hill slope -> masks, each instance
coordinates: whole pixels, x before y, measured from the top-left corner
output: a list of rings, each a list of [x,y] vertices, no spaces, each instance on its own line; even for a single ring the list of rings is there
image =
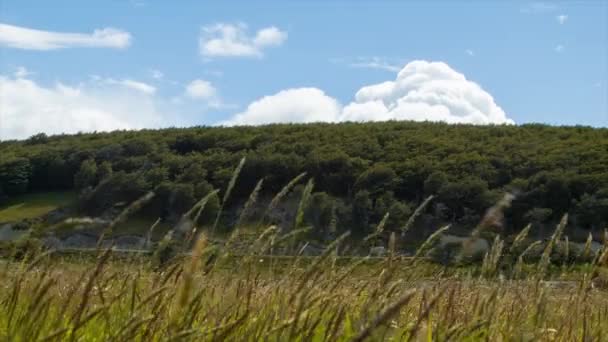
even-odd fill
[[[478,126],[404,122],[330,124],[276,125],[253,127],[206,127],[85,134],[47,137],[41,134],[24,141],[7,141],[0,143],[0,194],[6,199],[20,194],[56,190],[82,190],[103,183],[100,190],[78,209],[91,214],[101,214],[117,202],[131,201],[151,189],[157,188],[156,208],[161,208],[161,217],[168,219],[175,218],[213,188],[225,189],[238,162],[244,156],[247,160],[229,200],[228,207],[243,203],[259,179],[265,178],[261,198],[274,194],[299,173],[304,172],[315,181],[314,192],[306,215],[307,222],[319,230],[326,229],[334,213],[341,225],[363,233],[380,220],[386,212],[390,212],[389,229],[397,227],[426,196],[434,194],[436,198],[426,214],[434,219],[474,226],[485,210],[508,190],[518,195],[506,214],[508,229],[518,229],[528,222],[541,224],[554,221],[567,211],[577,227],[601,231],[608,223],[608,130],[585,127],[555,127],[540,125],[508,126]]]

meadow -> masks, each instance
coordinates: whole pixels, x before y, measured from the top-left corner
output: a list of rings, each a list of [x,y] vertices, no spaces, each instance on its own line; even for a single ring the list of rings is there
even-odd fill
[[[17,221],[25,219],[34,218],[66,205],[76,199],[76,193],[72,192],[42,192],[38,193],[26,194],[12,198],[0,206],[0,222],[4,222]]]
[[[390,239],[388,256],[380,258],[342,258],[337,254],[347,235],[340,236],[318,257],[270,257],[267,252],[274,246],[289,239],[278,237],[275,227],[269,227],[252,243],[246,255],[233,255],[229,246],[239,238],[236,232],[221,246],[211,243],[203,233],[194,241],[190,252],[178,255],[160,267],[150,257],[114,255],[111,249],[99,250],[96,256],[55,256],[49,252],[36,255],[28,254],[20,261],[6,259],[0,269],[0,301],[4,310],[0,311],[0,339],[11,341],[221,341],[225,340],[240,341],[444,341],[509,340],[532,341],[599,341],[608,339],[608,297],[605,290],[607,249],[585,264],[552,263],[550,257],[558,239],[559,227],[538,261],[531,263],[520,257],[530,248],[525,248],[514,265],[509,265],[505,251],[512,250],[517,239],[508,248],[498,238],[481,264],[470,264],[459,267],[445,267],[429,262],[423,254],[433,236],[421,245],[414,257],[397,256],[394,249],[395,234]]]

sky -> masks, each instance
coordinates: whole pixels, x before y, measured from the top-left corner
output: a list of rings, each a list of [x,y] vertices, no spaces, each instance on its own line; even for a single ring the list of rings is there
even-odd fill
[[[417,120],[442,121],[452,123],[497,124],[544,123],[554,125],[608,126],[608,0],[543,2],[509,1],[365,1],[160,1],[148,0],[64,1],[0,0],[0,140],[22,139],[41,132],[49,134],[204,125],[253,125],[278,122]]]

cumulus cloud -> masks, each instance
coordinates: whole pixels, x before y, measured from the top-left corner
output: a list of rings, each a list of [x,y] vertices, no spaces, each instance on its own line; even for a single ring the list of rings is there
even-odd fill
[[[259,57],[263,56],[263,49],[269,47],[278,46],[284,43],[288,36],[287,32],[283,31],[273,26],[260,29],[253,37],[248,34],[248,28],[244,23],[235,24],[219,23],[214,25],[202,27],[199,39],[199,50],[200,54],[206,57]]]
[[[278,28],[273,26],[271,27],[265,28],[258,31],[253,41],[254,45],[259,47],[272,46],[277,46],[282,44],[287,38],[287,33],[278,29]]]
[[[71,133],[97,131],[106,131],[118,129],[134,129],[159,127],[169,124],[159,112],[157,104],[152,97],[136,88],[125,88],[121,85],[113,86],[107,83],[89,83],[72,86],[59,83],[53,86],[44,86],[31,79],[0,76],[0,123],[0,140],[21,139],[42,132],[49,134]]]
[[[186,95],[191,98],[208,99],[215,98],[217,94],[217,91],[213,85],[209,82],[204,80],[196,79],[189,83],[186,87]]]
[[[466,79],[464,75],[454,70],[444,62],[413,61],[407,64],[399,73],[395,81],[389,81],[361,88],[355,95],[355,101],[346,107],[340,121],[373,121],[391,119],[397,120],[434,121],[444,121],[449,123],[494,124],[513,123],[506,115],[504,111],[495,103],[493,97],[474,82]],[[375,110],[367,111],[372,105]]]
[[[328,96],[322,91],[316,88],[298,88],[280,91],[276,94],[259,99],[250,104],[245,111],[237,114],[229,120],[220,122],[221,125],[253,125],[266,124],[280,122],[298,122],[303,123],[307,122],[330,121],[334,121],[338,118],[341,108],[340,104],[334,99]]]
[[[407,120],[422,121],[441,121],[451,123],[490,124],[510,124],[514,123],[495,102],[492,96],[475,83],[469,80],[463,75],[442,62],[412,61],[402,68],[394,81],[388,81],[363,87],[356,93],[354,101],[343,107],[334,99],[328,96],[321,90],[314,88],[289,89],[270,96],[263,97],[249,105],[247,110],[222,123],[236,125],[253,125],[277,122],[314,122]]]
[[[32,50],[50,50],[77,47],[120,48],[125,48],[129,46],[132,39],[130,33],[118,29],[112,28],[95,29],[92,33],[66,33],[38,30],[6,24],[0,24],[0,46],[12,48]]]

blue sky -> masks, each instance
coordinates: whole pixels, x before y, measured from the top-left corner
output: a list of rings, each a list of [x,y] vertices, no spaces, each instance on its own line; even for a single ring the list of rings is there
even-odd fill
[[[608,126],[608,1],[549,2],[449,1],[216,1],[53,1],[3,0],[0,5],[0,139],[22,138],[40,130],[50,133],[149,127],[282,122],[403,119],[482,123],[518,123],[538,122],[560,125]]]

